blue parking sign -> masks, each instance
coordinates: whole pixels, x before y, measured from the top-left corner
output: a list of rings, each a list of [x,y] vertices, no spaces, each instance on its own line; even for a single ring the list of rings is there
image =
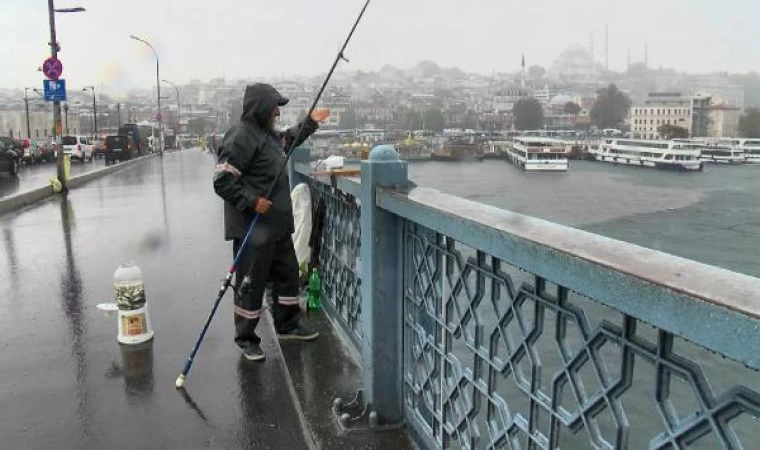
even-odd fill
[[[60,79],[56,80],[43,80],[44,93],[44,97],[46,101],[66,101],[66,84],[64,79]]]

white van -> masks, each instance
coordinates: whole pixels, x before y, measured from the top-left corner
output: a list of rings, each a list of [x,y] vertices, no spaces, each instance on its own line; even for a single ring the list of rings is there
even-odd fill
[[[85,160],[93,161],[92,155],[94,147],[89,137],[83,136],[63,136],[62,141],[63,153],[70,156],[72,159],[76,159],[83,163]]]

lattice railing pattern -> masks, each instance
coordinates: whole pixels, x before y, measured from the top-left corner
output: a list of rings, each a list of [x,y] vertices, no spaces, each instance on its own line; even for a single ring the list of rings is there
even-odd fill
[[[721,358],[644,323],[499,260],[411,222],[406,222],[404,241],[404,399],[407,423],[428,446],[440,448],[479,448],[576,450],[597,449],[759,449],[760,401],[757,372]],[[721,375],[722,388],[710,386],[704,368],[709,366]]]
[[[309,183],[312,198],[313,210],[316,211],[320,201],[324,201],[324,218],[319,255],[319,268],[322,281],[322,296],[326,309],[342,326],[354,343],[358,345],[362,338],[361,325],[361,294],[360,253],[361,232],[360,227],[360,209],[355,197],[330,186],[312,179]]]

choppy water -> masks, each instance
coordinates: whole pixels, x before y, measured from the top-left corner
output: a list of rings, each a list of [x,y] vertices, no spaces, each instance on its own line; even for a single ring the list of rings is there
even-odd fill
[[[750,275],[760,278],[760,165],[725,166],[709,165],[702,173],[679,173],[574,160],[568,173],[526,173],[503,161],[477,162],[446,163],[436,162],[414,163],[410,165],[410,178],[418,184],[487,204],[552,221]]]
[[[410,165],[410,177],[418,184],[487,204],[548,220],[754,276],[760,276],[760,166],[708,166],[703,173],[676,173],[582,161],[573,163],[567,173],[525,173],[502,161],[485,161],[481,163],[416,163]],[[620,396],[621,418],[613,419],[608,409],[596,418],[600,434],[608,442],[613,442],[617,427],[615,421],[625,417],[629,425],[627,448],[648,448],[665,427],[654,398],[657,379],[655,367],[649,359],[638,355],[634,358],[632,386]],[[677,337],[674,352],[700,365],[714,395],[720,395],[736,384],[759,390],[757,372],[715,355]],[[451,350],[461,366],[477,373],[473,348],[490,345],[487,339],[478,341],[474,332],[477,323],[485,337],[494,335],[499,320],[487,302],[481,302],[475,307],[477,320],[469,321],[461,336],[451,336]],[[545,393],[551,392],[552,380],[562,373],[564,364],[556,342],[557,317],[547,309],[543,321],[543,332],[534,347],[541,370],[537,372],[540,389]],[[497,375],[491,392],[505,400],[512,414],[528,415],[528,398],[513,379],[515,375],[508,373]],[[570,303],[583,309],[592,330],[604,322],[622,326],[623,314],[570,292]],[[699,409],[690,382],[674,374],[668,384],[671,402],[680,419]],[[746,413],[730,423],[731,430],[748,449],[758,438],[757,420]],[[622,354],[619,345],[605,344],[600,351],[600,360],[613,379],[622,373]],[[592,439],[587,429],[574,434],[563,428],[559,435],[561,449],[587,450]],[[593,373],[590,363],[577,372],[586,391],[597,392],[601,382]],[[637,335],[653,344],[658,342],[657,330],[639,321]],[[703,449],[722,448],[712,432],[689,447]],[[516,285],[533,282],[528,275],[511,267],[505,269]],[[580,351],[585,345],[580,335],[568,333],[563,342],[575,351]],[[572,411],[578,408],[566,392],[558,395],[560,404]],[[533,302],[528,302],[521,315],[531,329]],[[465,310],[472,305],[464,295],[456,295],[453,301]],[[539,420],[539,430],[548,429],[546,417]],[[530,362],[524,360],[519,364],[530,374]],[[484,298],[491,298],[487,283]]]

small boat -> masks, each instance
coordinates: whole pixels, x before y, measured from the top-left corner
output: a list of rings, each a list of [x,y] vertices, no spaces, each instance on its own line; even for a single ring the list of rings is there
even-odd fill
[[[462,161],[473,160],[482,161],[484,158],[484,149],[480,142],[475,141],[474,139],[453,138],[446,141],[441,149],[433,151],[430,159],[434,161]]]

